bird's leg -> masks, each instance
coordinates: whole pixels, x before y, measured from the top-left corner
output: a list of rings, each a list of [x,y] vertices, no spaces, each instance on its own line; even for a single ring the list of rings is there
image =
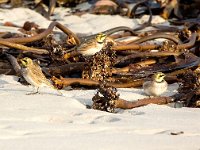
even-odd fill
[[[26,95],[40,94],[39,93],[39,87],[36,87],[36,91],[35,92],[35,88],[34,86],[33,92],[27,93]]]
[[[37,87],[36,92],[36,94],[39,93],[39,87]]]

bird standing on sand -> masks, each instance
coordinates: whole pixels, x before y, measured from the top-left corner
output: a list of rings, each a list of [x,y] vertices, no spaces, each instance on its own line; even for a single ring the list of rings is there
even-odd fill
[[[39,87],[49,87],[55,89],[55,88],[51,83],[45,76],[42,71],[42,70],[39,65],[35,62],[31,61],[33,60],[27,57],[26,57],[22,59],[20,59],[20,60],[22,68],[21,72],[23,77],[24,77],[24,78],[28,83],[37,88],[37,91],[33,93],[29,93],[32,94],[38,93]],[[59,90],[58,92],[61,94],[61,93]]]
[[[167,90],[168,86],[167,82],[164,80],[165,74],[161,72],[159,72],[155,73],[152,77],[152,79],[153,80],[144,82],[143,87],[145,93],[150,96],[159,96],[165,92]]]

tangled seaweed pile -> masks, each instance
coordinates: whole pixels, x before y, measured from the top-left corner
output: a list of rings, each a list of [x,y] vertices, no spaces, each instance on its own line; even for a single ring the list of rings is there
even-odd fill
[[[179,74],[178,77],[181,81],[180,80],[181,84],[178,90],[179,93],[175,95],[175,101],[181,103],[185,105],[183,106],[190,107],[200,107],[200,76],[199,67],[193,71],[191,70],[189,70],[182,74]]]
[[[102,81],[104,80],[109,81],[109,77],[112,77],[112,69],[114,61],[116,56],[115,57],[114,51],[110,51],[111,44],[107,44],[100,52],[98,52],[94,55],[89,58],[88,58],[84,61],[86,62],[84,68],[83,72],[82,73],[82,78],[85,79],[90,79],[96,81]]]
[[[107,36],[108,41],[101,51],[92,56],[84,56],[79,53],[78,49],[86,40],[95,39],[96,35],[92,35],[79,37],[63,25],[55,21],[51,23],[47,29],[42,29],[36,24],[32,22],[25,22],[24,26],[19,28],[22,33],[10,33],[6,32],[0,34],[0,74],[16,75],[20,76],[20,67],[17,61],[24,57],[29,57],[37,61],[42,68],[45,75],[50,78],[56,87],[61,89],[67,86],[78,87],[83,87],[98,88],[98,92],[93,98],[93,108],[111,112],[116,108],[132,108],[145,105],[149,103],[163,104],[171,102],[181,102],[188,107],[199,107],[199,87],[200,75],[199,71],[200,57],[200,24],[195,20],[185,20],[179,21],[179,25],[182,25],[182,28],[175,26],[177,24],[176,20],[171,22],[174,26],[157,26],[151,24],[152,14],[153,9],[149,7],[150,2],[144,1],[136,4],[134,8],[128,14],[133,17],[138,7],[143,6],[147,7],[150,13],[149,21],[137,29],[121,26],[104,31]],[[136,103],[123,100],[120,99],[115,88],[122,88],[139,87],[143,84],[144,80],[156,72],[163,72],[167,75],[166,79],[168,83],[181,82],[177,95],[170,97],[163,97],[140,100]],[[165,39],[165,42],[153,43],[149,43],[149,41],[160,38]],[[63,33],[53,31],[54,27],[60,29]],[[141,30],[148,26],[152,26],[147,30]],[[164,11],[169,6],[165,5]],[[133,40],[133,37],[137,37],[137,40]],[[57,35],[60,39],[56,40]],[[169,1],[170,4],[175,1]],[[165,14],[166,17],[171,14]]]
[[[114,112],[115,105],[114,104],[115,100],[118,100],[119,98],[119,94],[117,94],[117,89],[113,87],[108,85],[106,81],[105,80],[101,82],[99,88],[98,86],[98,91],[94,96],[92,99],[93,103],[92,108],[95,109],[96,109],[109,112]]]

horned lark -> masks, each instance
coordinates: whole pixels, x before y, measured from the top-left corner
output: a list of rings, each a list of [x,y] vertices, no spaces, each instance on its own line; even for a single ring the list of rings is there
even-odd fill
[[[152,77],[152,79],[153,80],[149,81],[144,82],[143,87],[145,93],[150,96],[159,96],[164,93],[167,89],[168,85],[166,81],[164,80],[165,74],[161,72],[159,72],[155,73]]]
[[[97,34],[95,38],[87,40],[78,47],[77,50],[78,52],[85,56],[89,56],[93,55],[97,52],[98,52],[102,49],[105,44],[106,38],[108,36],[104,35],[106,34],[101,33]]]
[[[32,61],[33,60],[27,57],[24,58],[19,61],[21,61],[22,69],[21,71],[22,75],[27,82],[38,89],[37,90],[35,93],[37,93],[38,93],[39,87],[49,87],[55,89],[55,88],[51,83],[45,76],[42,72],[41,68],[40,67],[37,63]],[[58,90],[59,94],[63,94],[59,91]],[[30,94],[34,94],[34,93],[30,93]]]

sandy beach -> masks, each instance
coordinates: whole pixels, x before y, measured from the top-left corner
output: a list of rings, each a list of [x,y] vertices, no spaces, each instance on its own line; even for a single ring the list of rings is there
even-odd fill
[[[0,150],[75,150],[79,149],[84,150],[151,150],[200,150],[200,124],[199,120],[200,116],[200,110],[193,108],[174,108],[173,105],[159,105],[151,104],[146,106],[128,110],[116,110],[116,113],[110,113],[86,108],[86,105],[91,105],[94,94],[97,90],[61,90],[64,96],[59,96],[55,90],[44,88],[40,89],[41,94],[29,95],[25,95],[33,90],[32,86],[26,86],[21,84],[16,76],[0,75]],[[59,22],[65,25],[71,30],[76,33],[83,34],[92,34],[106,30],[114,27],[121,26],[136,27],[140,21],[119,16],[111,16],[86,14],[80,17],[76,16],[65,16],[60,10],[56,10],[57,15],[61,13]],[[29,20],[39,24],[42,27],[48,27],[50,22],[39,14],[31,10],[23,8],[18,8],[11,10],[0,10],[0,24],[7,21],[14,22],[21,27],[25,21]],[[118,91],[120,97],[130,101],[134,101],[146,97],[142,88],[120,88]],[[178,84],[174,83],[169,86],[168,90],[164,95],[168,96],[177,93]],[[155,18],[155,22],[160,23],[164,23],[164,19]],[[0,25],[0,31],[9,30]],[[13,32],[18,32],[16,28],[8,28]]]

